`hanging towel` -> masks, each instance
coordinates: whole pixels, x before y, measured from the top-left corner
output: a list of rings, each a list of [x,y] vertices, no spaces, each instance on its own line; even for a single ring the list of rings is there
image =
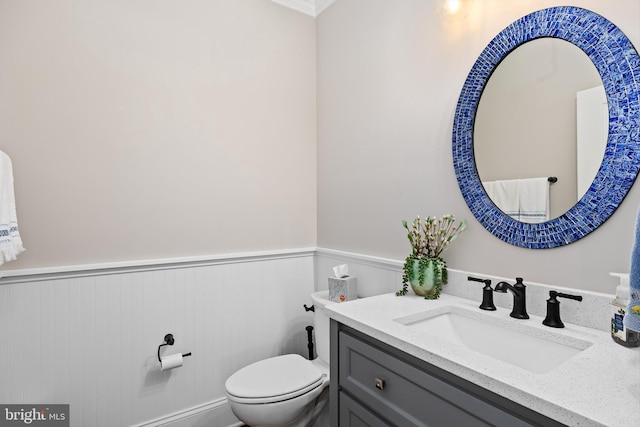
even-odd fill
[[[15,260],[19,254],[25,250],[18,230],[14,192],[12,166],[10,157],[0,150],[0,264],[9,261]]]
[[[640,209],[636,220],[635,239],[632,250],[631,257],[630,273],[629,274],[630,281],[629,292],[630,290],[629,300],[623,322],[624,327],[630,330],[640,333]]]
[[[522,179],[518,180],[519,188],[519,212],[521,221],[529,223],[541,223],[549,220],[549,181],[547,177],[538,178]]]
[[[549,218],[549,182],[547,177],[542,178],[537,178],[506,180],[486,181],[482,183],[488,195],[496,206],[507,215],[518,221],[530,223],[538,223],[547,221]]]
[[[501,211],[515,219],[520,221],[520,214],[519,203],[520,197],[519,192],[520,190],[518,180],[498,180],[492,181],[482,182],[486,192],[493,202]]]

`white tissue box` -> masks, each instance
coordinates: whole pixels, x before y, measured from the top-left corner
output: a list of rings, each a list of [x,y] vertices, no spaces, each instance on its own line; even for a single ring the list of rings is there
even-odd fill
[[[329,291],[329,300],[333,302],[342,302],[357,299],[357,277],[346,276],[341,278],[333,277],[328,277]]]

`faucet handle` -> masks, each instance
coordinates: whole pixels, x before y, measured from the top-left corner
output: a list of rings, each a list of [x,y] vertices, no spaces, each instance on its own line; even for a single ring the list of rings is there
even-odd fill
[[[550,297],[554,296],[557,297],[561,297],[569,299],[577,300],[578,301],[582,301],[583,297],[579,295],[574,295],[563,293],[562,293],[555,291],[550,291]]]
[[[484,283],[483,292],[483,299],[481,304],[478,308],[489,311],[495,311],[496,309],[493,300],[493,290],[491,287],[491,279],[484,279],[476,278],[468,275],[468,281],[475,281],[479,282]]]
[[[470,276],[468,276],[468,281],[473,281],[480,282],[485,284],[485,287],[491,285],[491,280],[489,279],[483,279]]]
[[[547,314],[545,318],[542,323],[547,326],[557,328],[563,328],[564,324],[560,317],[560,302],[556,299],[559,297],[576,300],[578,301],[582,301],[583,297],[578,295],[574,295],[562,293],[553,290],[549,292],[549,298],[547,301]]]

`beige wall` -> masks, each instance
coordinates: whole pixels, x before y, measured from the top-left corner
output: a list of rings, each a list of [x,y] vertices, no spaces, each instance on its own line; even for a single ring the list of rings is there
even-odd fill
[[[527,281],[609,292],[613,291],[616,281],[608,276],[609,271],[628,271],[635,216],[640,199],[639,186],[635,185],[621,207],[603,226],[582,240],[565,247],[548,250],[527,250],[504,243],[484,229],[475,219],[464,202],[457,184],[452,164],[451,137],[454,112],[460,90],[475,60],[487,43],[502,29],[521,16],[545,7],[569,4],[583,7],[599,13],[618,25],[636,46],[640,48],[640,2],[633,0],[510,1],[500,0],[467,1],[465,19],[448,16],[441,11],[442,1],[406,0],[340,0],[318,17],[318,226],[319,246],[403,260],[410,252],[400,221],[417,215],[441,215],[449,212],[467,220],[470,225],[465,233],[444,255],[452,268],[507,277],[522,276]]]
[[[20,228],[28,251],[1,269],[17,269],[297,247],[313,245],[399,259],[409,253],[400,222],[416,215],[452,213],[469,221],[467,233],[445,255],[452,268],[510,277],[521,274],[527,280],[610,292],[615,282],[606,273],[627,270],[639,192],[636,184],[620,209],[598,231],[567,247],[541,251],[526,250],[503,243],[481,227],[465,205],[456,182],[451,159],[451,128],[459,91],[471,66],[488,41],[513,20],[536,9],[567,3],[591,9],[616,23],[636,46],[640,46],[640,4],[636,0],[508,1],[496,0],[468,1],[465,19],[447,16],[441,10],[442,1],[406,0],[339,0],[316,19],[264,0],[194,2],[150,1],[71,2],[0,0],[0,148],[13,158]]]
[[[165,0],[103,1],[96,2],[0,0],[0,148],[13,159],[19,226],[27,250],[17,261],[1,266],[4,270],[312,246],[316,245],[316,202],[315,19],[266,0],[169,1]]]

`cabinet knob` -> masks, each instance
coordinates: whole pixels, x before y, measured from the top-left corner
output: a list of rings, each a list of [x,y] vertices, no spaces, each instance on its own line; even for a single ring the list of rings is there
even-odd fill
[[[380,390],[383,390],[385,385],[385,381],[384,380],[379,378],[375,378],[375,387]]]

